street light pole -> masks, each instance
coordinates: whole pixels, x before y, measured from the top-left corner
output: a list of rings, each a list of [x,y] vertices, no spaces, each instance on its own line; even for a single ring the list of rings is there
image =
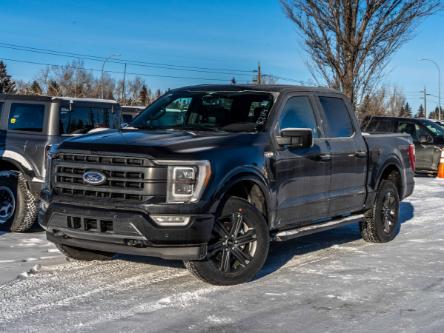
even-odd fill
[[[104,69],[106,62],[107,62],[114,57],[118,57],[122,55],[120,54],[113,54],[111,55],[105,59],[102,65],[101,74],[101,97],[103,100],[104,96]]]
[[[427,58],[422,58],[421,61],[428,61],[432,63],[436,66],[438,73],[438,105],[439,103],[438,119],[441,120],[441,72],[440,67],[437,62],[434,61],[434,60]]]

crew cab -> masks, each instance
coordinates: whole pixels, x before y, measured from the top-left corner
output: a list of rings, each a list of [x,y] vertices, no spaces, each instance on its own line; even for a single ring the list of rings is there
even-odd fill
[[[209,283],[225,285],[242,283],[252,279],[266,262],[270,241],[282,241],[353,223],[359,223],[362,236],[368,242],[389,242],[400,230],[399,212],[400,200],[410,195],[414,188],[414,148],[410,136],[404,134],[362,135],[350,103],[340,92],[324,88],[285,86],[239,85],[203,85],[171,90],[147,108],[127,128],[107,131],[67,140],[50,150],[48,166],[50,176],[43,192],[39,220],[47,235],[67,257],[82,260],[107,260],[117,253],[184,260],[186,266],[195,276]]]
[[[120,124],[120,107],[115,101],[95,99],[41,96],[27,96],[0,94],[0,229],[21,232],[28,230],[36,220],[39,197],[44,183],[46,157],[47,151],[52,144],[56,144],[69,137],[76,136],[92,131],[97,131],[109,128],[118,128]]]

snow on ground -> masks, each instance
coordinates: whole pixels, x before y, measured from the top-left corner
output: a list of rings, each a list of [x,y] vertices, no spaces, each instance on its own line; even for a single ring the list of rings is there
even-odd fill
[[[401,232],[394,242],[386,244],[369,244],[360,239],[357,227],[351,226],[283,243],[273,243],[267,264],[254,282],[232,287],[214,287],[196,280],[186,271],[181,263],[149,258],[121,257],[110,262],[95,262],[83,263],[64,260],[45,239],[42,233],[0,235],[0,331],[53,332],[139,332],[184,332],[188,331],[239,332],[247,331],[268,332],[272,330],[280,332],[363,332],[444,332],[444,181],[427,178],[418,178],[415,194],[403,202],[401,215],[402,225]],[[18,278],[20,272],[30,272]],[[33,261],[23,261],[30,258],[38,259]],[[57,258],[45,259],[46,255]]]

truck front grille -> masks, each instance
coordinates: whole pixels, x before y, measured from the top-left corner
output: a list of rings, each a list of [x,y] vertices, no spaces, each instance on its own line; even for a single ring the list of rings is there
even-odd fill
[[[153,196],[164,196],[166,192],[167,171],[165,167],[156,166],[150,161],[146,159],[138,157],[121,157],[83,154],[77,153],[61,153],[53,160],[53,172],[52,177],[53,187],[55,194],[79,197],[103,199],[126,200],[144,201]],[[90,171],[97,171],[106,176],[106,180],[100,185],[92,185],[85,182],[83,178],[84,173]]]

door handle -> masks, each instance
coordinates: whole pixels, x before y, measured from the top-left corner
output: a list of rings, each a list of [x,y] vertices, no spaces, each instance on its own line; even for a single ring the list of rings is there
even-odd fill
[[[356,152],[352,155],[355,157],[359,158],[363,158],[367,157],[367,152],[365,151],[357,151],[359,152]]]
[[[320,154],[319,157],[321,161],[330,161],[332,159],[332,155],[330,154]]]

